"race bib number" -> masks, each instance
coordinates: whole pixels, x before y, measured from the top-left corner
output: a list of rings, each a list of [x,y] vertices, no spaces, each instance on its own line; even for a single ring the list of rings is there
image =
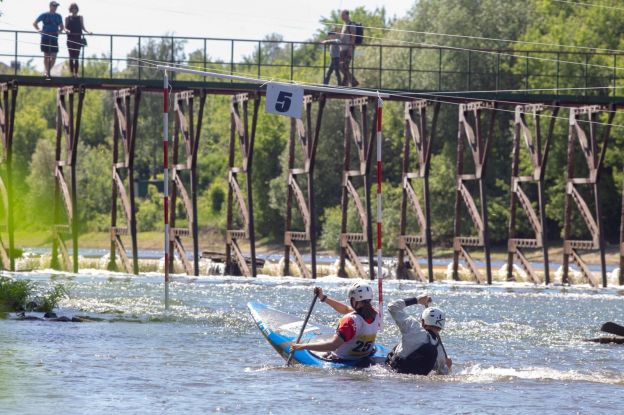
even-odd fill
[[[267,86],[265,112],[296,118],[300,118],[301,116],[304,92],[302,87],[291,85],[269,83]]]

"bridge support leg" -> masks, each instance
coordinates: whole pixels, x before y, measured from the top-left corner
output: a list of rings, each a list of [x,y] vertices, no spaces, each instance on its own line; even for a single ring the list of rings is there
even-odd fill
[[[314,100],[312,96],[304,96],[305,120],[291,118],[291,131],[289,140],[288,183],[285,235],[284,275],[290,275],[290,253],[294,255],[295,262],[302,276],[315,279],[317,275],[316,260],[317,227],[314,197],[314,171],[316,150],[322,122],[322,117],[325,104],[325,97],[322,93],[318,100],[316,123],[313,130],[312,124],[313,120],[312,109]],[[296,231],[292,229],[293,196],[303,222],[304,232]],[[299,250],[294,241],[308,241],[311,259],[310,269],[308,269]],[[303,167],[295,168],[295,148],[299,140],[303,162]],[[303,177],[307,183],[307,198],[301,189],[298,178]]]
[[[226,238],[226,260],[225,273],[235,275],[241,273],[245,276],[257,277],[256,265],[255,240],[253,212],[252,185],[252,172],[253,152],[260,99],[259,95],[253,95],[253,107],[251,131],[249,131],[248,108],[249,94],[240,94],[232,97],[230,112],[231,124],[231,129],[229,150],[228,173],[227,221]],[[247,263],[238,242],[240,240],[247,240],[249,244],[251,264]],[[234,199],[238,205],[239,221],[243,224],[243,229],[235,229],[235,219]],[[236,136],[240,145],[242,166],[235,166],[236,154]],[[244,176],[246,181],[246,196],[242,190],[238,181],[239,176]]]
[[[615,114],[615,107],[587,106],[570,109],[567,157],[566,198],[565,203],[563,273],[563,284],[569,284],[569,260],[576,262],[586,280],[593,286],[607,286],[604,232],[601,216],[601,200],[599,192],[599,180],[610,136],[610,127]],[[594,276],[580,255],[579,250],[598,250],[601,262],[601,280]],[[585,239],[572,240],[572,205],[576,205],[582,219],[586,226]],[[588,177],[576,177],[574,165],[579,162],[575,157],[575,144],[577,140],[588,169]],[[600,149],[596,123],[601,112],[608,112],[608,121],[603,130],[604,135]],[[584,115],[592,122],[589,134],[579,122],[579,118]],[[586,200],[584,193],[593,193],[593,212]]]
[[[374,150],[374,139],[375,130],[369,131],[368,98],[358,98],[346,102],[345,113],[344,157],[342,181],[342,216],[340,240],[341,245],[338,275],[346,278],[345,261],[347,256],[355,267],[359,277],[363,278],[367,273],[357,254],[353,245],[354,242],[366,243],[369,264],[368,271],[368,277],[374,280],[375,274],[372,229],[372,213],[370,197],[370,190],[371,178],[370,169],[372,154]],[[347,223],[349,200],[352,200],[358,218],[361,231],[354,233],[347,232]],[[356,148],[359,165],[356,170],[351,170],[351,140]],[[364,206],[356,186],[355,179],[361,179],[364,195]],[[375,110],[372,119],[372,125],[376,125],[377,115]]]
[[[15,271],[14,225],[13,208],[13,195],[12,164],[13,152],[12,147],[16,102],[18,90],[18,85],[14,82],[9,83],[0,83],[0,96],[0,132],[2,144],[2,157],[0,167],[0,196],[2,200],[0,207],[2,215],[2,222],[0,224],[7,233],[8,247],[0,233],[0,264],[1,268],[6,270]]]
[[[456,193],[454,227],[453,256],[453,276],[455,280],[459,279],[458,266],[460,257],[464,258],[471,273],[477,282],[484,282],[482,275],[466,247],[483,247],[485,256],[486,280],[488,284],[492,283],[487,205],[484,179],[485,181],[486,164],[492,139],[495,118],[494,103],[472,102],[459,105],[458,151],[457,152]],[[465,237],[461,235],[461,225],[462,201],[466,207],[478,235]],[[464,141],[467,141],[474,165],[474,174],[464,174]],[[484,142],[481,126],[481,115],[483,109],[492,109],[490,118],[488,135]],[[476,183],[479,192],[480,210],[477,206],[469,188],[470,183]]]
[[[109,269],[116,269],[116,254],[119,254],[124,272],[139,275],[136,212],[134,177],[134,160],[137,126],[141,96],[141,90],[136,88],[113,91],[114,121],[113,145],[112,180],[111,231],[110,258]],[[130,236],[131,243],[132,259],[128,257],[122,236]],[[123,223],[120,227],[118,212],[120,206]]]
[[[199,99],[197,119],[197,124],[194,123],[194,91],[179,92],[174,95],[174,117],[175,121],[173,151],[172,182],[170,218],[170,247],[169,252],[177,251],[186,273],[190,275],[199,276],[199,250],[197,208],[197,154],[201,130],[206,94],[204,89],[199,93]],[[188,223],[186,228],[176,227],[176,200],[178,195],[181,196]],[[188,259],[187,252],[183,244],[182,237],[191,237],[193,245],[193,265]],[[169,260],[169,271],[173,272],[174,255],[170,255]],[[183,147],[185,159],[184,164],[179,162]],[[185,185],[185,180],[189,185]]]
[[[403,188],[401,206],[399,246],[397,273],[397,278],[407,278],[408,274],[406,260],[415,275],[422,282],[433,282],[434,278],[433,272],[429,178],[432,141],[435,133],[440,103],[435,103],[431,125],[431,130],[427,129],[427,117],[426,110],[433,102],[425,100],[418,100],[406,103],[404,117],[405,121],[402,184]],[[408,203],[415,215],[420,231],[418,235],[408,235],[407,230],[407,209]],[[413,246],[426,246],[427,252],[427,275],[423,272],[413,251]],[[413,142],[418,167],[417,171],[410,172],[410,141]],[[417,180],[421,180],[423,188],[424,210],[421,206],[413,182]]]
[[[51,268],[70,270],[74,272],[78,272],[78,228],[76,170],[77,148],[85,90],[83,86],[77,87],[59,87],[57,94],[56,140],[55,165],[55,185],[52,260]],[[72,258],[70,259],[64,236],[69,236],[72,241]],[[59,263],[58,254],[60,249],[63,265]],[[77,94],[77,108],[75,108],[75,98]],[[67,176],[69,174],[69,184]]]
[[[541,248],[543,252],[544,284],[550,284],[548,246],[545,228],[544,176],[549,152],[552,135],[559,108],[555,106],[550,115],[550,123],[545,143],[542,144],[541,118],[546,106],[542,104],[532,104],[530,105],[518,105],[515,109],[515,123],[513,147],[510,210],[507,271],[507,280],[513,280],[513,274],[514,257],[518,258],[522,266],[534,283],[539,283],[538,276],[521,249],[526,248],[532,249]],[[518,201],[525,213],[534,234],[532,238],[516,238],[517,207]],[[521,138],[525,145],[532,168],[531,174],[527,176],[520,175],[520,164]],[[530,184],[537,188],[537,205],[540,212],[536,213],[532,202],[523,188]],[[533,131],[528,123],[526,114],[531,114]]]

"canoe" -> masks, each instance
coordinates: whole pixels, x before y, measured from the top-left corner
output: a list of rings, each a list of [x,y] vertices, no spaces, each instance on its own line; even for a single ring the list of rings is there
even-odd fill
[[[256,324],[270,345],[287,361],[290,350],[290,344],[296,340],[303,323],[303,318],[271,308],[264,304],[257,302],[249,302],[247,306]],[[383,364],[389,351],[385,346],[375,343],[375,353],[368,358],[353,361],[328,359],[320,353],[303,350],[296,351],[293,355],[292,362],[303,365],[337,369],[361,368],[376,364]],[[309,321],[301,338],[302,343],[326,341],[332,338],[335,333],[335,329]]]

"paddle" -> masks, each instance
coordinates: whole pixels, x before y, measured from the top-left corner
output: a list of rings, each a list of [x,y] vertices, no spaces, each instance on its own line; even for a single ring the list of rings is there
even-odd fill
[[[624,337],[624,326],[622,326],[613,322],[607,322],[602,325],[602,326],[600,330],[604,332],[605,332]]]
[[[299,333],[297,339],[294,343],[299,343],[303,334],[308,321],[315,304],[316,301],[318,297],[319,296],[315,293],[313,300],[310,306],[307,314],[304,320]],[[289,366],[293,356],[294,352],[291,345],[291,350],[289,354],[288,358],[285,365]]]

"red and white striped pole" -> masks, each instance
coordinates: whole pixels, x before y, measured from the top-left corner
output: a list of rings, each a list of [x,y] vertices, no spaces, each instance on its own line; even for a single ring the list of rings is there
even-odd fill
[[[169,221],[169,183],[168,138],[168,125],[169,121],[168,117],[169,99],[169,85],[167,72],[165,69],[163,80],[163,99],[164,103],[163,112],[163,156],[164,174],[163,178],[164,190],[164,228],[165,236],[164,240],[165,246],[164,250],[165,254],[164,274],[165,290],[165,309],[168,310],[169,306],[169,262],[170,254],[169,250],[170,246]]]
[[[378,297],[381,326],[383,327],[383,285],[382,262],[382,200],[381,196],[382,180],[382,114],[383,102],[380,97],[378,97],[376,110],[377,114],[376,132],[377,156],[377,164],[376,168],[377,182],[376,204],[377,208],[377,269],[378,291]]]

